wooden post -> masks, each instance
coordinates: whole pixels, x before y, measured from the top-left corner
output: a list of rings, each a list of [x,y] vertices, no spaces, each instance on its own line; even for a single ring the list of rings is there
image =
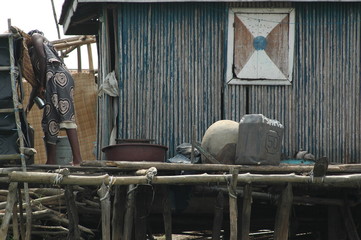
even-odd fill
[[[238,172],[239,172],[237,168],[236,168],[231,171],[232,175],[232,176],[229,188],[229,202],[230,222],[230,240],[237,240],[237,234],[238,236],[237,228],[238,216],[237,197],[236,189],[238,176]]]
[[[212,235],[212,240],[220,240],[221,232],[223,221],[223,213],[224,201],[224,197],[222,192],[219,192],[216,199],[214,214],[213,226]]]
[[[246,184],[244,188],[244,193],[242,209],[241,221],[242,223],[242,229],[239,229],[240,233],[239,235],[241,240],[247,240],[249,239],[250,227],[251,210],[252,200],[252,188],[250,184]]]
[[[274,240],[286,240],[288,239],[289,229],[290,215],[293,199],[292,186],[289,182],[286,187],[281,194],[278,202],[278,206],[277,210],[275,223]]]
[[[124,219],[124,227],[123,238],[121,239],[132,239],[133,222],[134,216],[134,196],[135,186],[134,184],[130,184],[128,188],[126,205],[126,209]]]
[[[123,186],[115,186],[114,189],[114,200],[113,204],[112,225],[112,238],[113,240],[117,240],[121,239],[122,233],[123,235],[124,219],[125,208],[126,194],[126,188]]]
[[[14,204],[15,204],[17,188],[18,184],[17,182],[11,182],[9,185],[9,192],[7,198],[7,202],[5,210],[5,215],[2,219],[2,223],[0,229],[0,240],[6,240],[7,238],[8,229],[13,209]]]
[[[101,205],[101,209],[102,229],[102,240],[108,240],[112,239],[110,237],[111,230],[110,232],[110,225],[111,221],[109,220],[111,219],[110,214],[111,214],[110,195],[109,191],[110,191],[109,187],[107,186],[103,183],[98,191],[98,196],[100,197]]]
[[[346,230],[349,240],[360,240],[355,223],[353,219],[351,211],[349,206],[345,200],[345,203],[343,207],[341,207],[341,213]]]
[[[172,238],[172,220],[171,203],[169,199],[169,197],[168,186],[164,185],[165,186],[160,186],[162,190],[161,193],[163,196],[163,219],[164,223],[165,239],[167,240],[171,240]]]
[[[69,221],[69,231],[67,239],[69,240],[76,239],[80,239],[80,231],[78,225],[79,220],[78,217],[78,213],[77,209],[73,192],[73,186],[69,185],[68,184],[65,188],[65,200],[67,208],[67,212]]]

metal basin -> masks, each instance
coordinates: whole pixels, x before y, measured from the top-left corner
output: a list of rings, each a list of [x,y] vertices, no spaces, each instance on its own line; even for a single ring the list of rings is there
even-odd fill
[[[118,161],[138,161],[161,162],[165,162],[166,151],[169,149],[165,146],[145,143],[124,143],[120,144],[110,145],[101,149],[105,153],[107,160]]]

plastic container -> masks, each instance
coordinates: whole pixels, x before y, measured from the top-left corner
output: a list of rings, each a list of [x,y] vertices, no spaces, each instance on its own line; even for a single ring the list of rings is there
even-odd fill
[[[235,163],[238,164],[269,165],[276,165],[280,164],[282,143],[283,139],[284,127],[279,121],[267,118],[261,114],[250,114],[244,116],[240,121]]]

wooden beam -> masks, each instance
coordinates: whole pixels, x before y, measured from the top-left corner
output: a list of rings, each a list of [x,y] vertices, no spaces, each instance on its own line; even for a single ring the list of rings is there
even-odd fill
[[[274,240],[286,240],[288,239],[289,231],[289,226],[291,209],[293,200],[292,186],[289,182],[287,185],[280,196],[277,209],[275,223]]]

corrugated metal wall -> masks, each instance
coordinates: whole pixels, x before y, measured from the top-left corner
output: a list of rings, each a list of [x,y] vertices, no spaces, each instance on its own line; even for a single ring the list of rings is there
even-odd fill
[[[262,113],[268,117],[277,119],[285,125],[285,135],[283,151],[290,156],[300,149],[308,150],[318,156],[325,155],[335,162],[360,162],[360,137],[361,133],[360,118],[360,40],[361,6],[356,3],[299,3],[292,5],[296,10],[296,36],[294,74],[292,86],[241,86],[224,84],[224,75],[226,31],[228,13],[226,5],[220,4],[186,3],[188,4],[165,4],[145,5],[139,4],[119,5],[119,73],[121,96],[120,101],[119,138],[150,138],[161,144],[169,146],[172,155],[177,144],[190,141],[192,125],[197,125],[197,139],[200,140],[208,126],[219,119],[229,119],[237,121],[246,113]],[[291,4],[261,3],[231,4],[230,7],[289,7]]]
[[[226,103],[227,111],[226,117],[232,119],[239,120],[245,109],[240,109],[238,102],[245,102],[247,90],[249,97],[248,113],[262,113],[266,116],[280,120],[285,126],[284,152],[288,155],[293,155],[298,149],[303,149],[313,153],[318,157],[324,155],[329,157],[332,161],[341,163],[361,162],[360,155],[360,129],[360,25],[361,21],[360,10],[361,5],[353,3],[298,3],[293,6],[296,10],[296,36],[294,70],[292,86],[228,86],[227,91],[228,98],[233,100]]]
[[[221,98],[223,82],[223,64],[218,64],[224,61],[222,53],[223,48],[222,37],[224,24],[225,8],[218,4],[207,4],[206,8],[201,4],[190,3],[192,4],[158,4],[148,5],[138,4],[120,5],[118,13],[119,25],[119,49],[120,53],[119,62],[120,68],[119,73],[121,96],[120,101],[119,138],[154,139],[156,143],[168,146],[170,155],[173,155],[175,147],[184,142],[191,142],[192,126],[195,125],[197,129],[197,139],[200,141],[207,127],[215,121],[221,119]]]

